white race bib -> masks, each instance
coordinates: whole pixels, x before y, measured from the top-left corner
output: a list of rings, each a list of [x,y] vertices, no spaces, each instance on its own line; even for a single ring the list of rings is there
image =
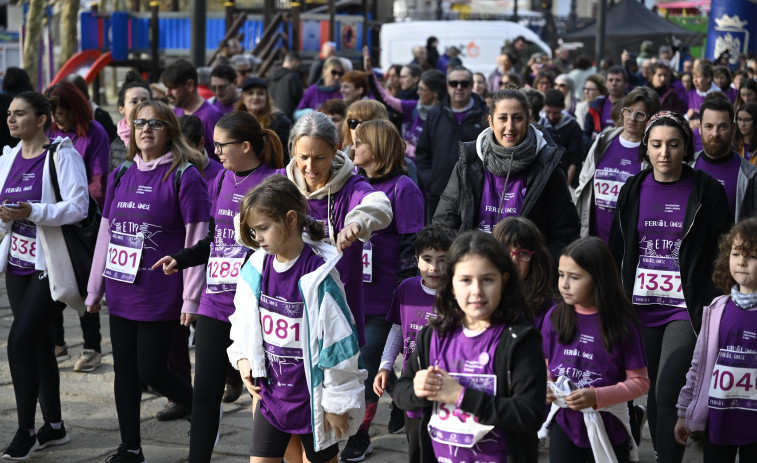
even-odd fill
[[[9,263],[18,267],[27,268],[34,268],[36,259],[36,226],[18,222],[14,222],[12,228],[10,248]]]
[[[240,269],[244,262],[247,252],[247,248],[240,246],[217,246],[213,243],[211,254],[208,263],[206,273],[206,293],[217,293],[231,291],[235,291]]]
[[[595,171],[594,184],[594,191],[595,205],[607,208],[615,208],[620,190],[630,175],[628,172],[621,171],[614,169],[603,169]]]
[[[370,283],[372,282],[372,245],[369,240],[368,242],[363,243],[362,256],[363,282]]]
[[[637,267],[633,291],[632,303],[642,305],[659,304],[678,307],[685,307],[685,301],[683,293],[680,272],[677,267],[677,258],[650,256],[641,256]]]
[[[262,294],[260,301],[260,321],[263,334],[264,348],[270,354],[282,357],[302,358],[303,331],[303,316],[304,304],[300,302],[287,302]]]
[[[710,408],[725,409],[741,409],[753,411],[757,411],[757,353],[749,353],[732,351],[724,349],[720,349],[710,380],[709,399],[708,404]]]
[[[111,232],[111,236],[107,253],[105,270],[103,276],[114,280],[132,284],[135,280],[141,261],[144,241],[144,236],[140,233],[134,235],[115,232]]]
[[[484,436],[494,429],[494,426],[480,424],[477,417],[461,410],[453,405],[438,402],[434,402],[433,413],[427,427],[430,437],[437,442],[460,447],[471,448]],[[483,385],[486,393],[493,396],[496,392],[496,375],[477,375],[449,373],[454,377],[465,387],[478,390]]]

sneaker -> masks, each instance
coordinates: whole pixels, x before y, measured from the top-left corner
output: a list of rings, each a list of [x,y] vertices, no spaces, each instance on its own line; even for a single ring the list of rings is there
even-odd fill
[[[157,421],[170,421],[180,419],[185,417],[190,414],[187,409],[173,402],[169,401],[164,408],[157,412],[156,417]]]
[[[394,434],[398,434],[404,432],[405,428],[405,413],[392,401],[390,404],[390,417],[387,428],[389,433]]]
[[[55,346],[55,356],[58,363],[60,363],[67,360],[71,358],[71,357],[68,352],[67,347],[65,344],[61,346]]]
[[[643,428],[647,421],[647,407],[644,405],[636,405],[632,408],[637,418],[633,422],[635,426],[632,426],[631,433],[638,447],[641,442],[642,432]]]
[[[3,454],[3,458],[13,460],[25,460],[29,458],[30,454],[38,448],[38,443],[35,435],[29,435],[29,431],[25,429],[18,429],[10,445]]]
[[[45,423],[37,432],[38,449],[43,449],[49,446],[60,445],[68,443],[70,439],[66,432],[63,422],[61,420],[61,427],[57,430],[52,427],[49,423]]]
[[[349,438],[347,443],[344,449],[341,453],[340,459],[343,461],[352,462],[356,462],[363,461],[373,450],[369,434],[359,432]]]
[[[242,385],[244,385],[240,382],[235,384],[226,384],[225,389],[222,400],[225,403],[231,403],[236,401],[240,397],[242,390]]]
[[[126,448],[126,444],[122,443],[121,442],[116,453],[106,458],[105,463],[147,463],[142,452],[142,449],[140,448],[135,451],[130,451]]]
[[[81,353],[79,358],[76,363],[74,367],[74,371],[81,372],[90,372],[96,369],[101,365],[102,357],[101,353],[95,351],[91,349],[84,349]]]

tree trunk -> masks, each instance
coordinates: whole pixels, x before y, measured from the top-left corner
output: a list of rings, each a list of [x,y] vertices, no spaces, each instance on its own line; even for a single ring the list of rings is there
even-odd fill
[[[43,21],[45,4],[45,0],[30,0],[26,23],[26,33],[23,54],[24,67],[29,75],[33,88],[37,88],[38,82],[37,83],[39,66],[40,45],[43,33]]]
[[[64,0],[61,9],[60,19],[61,31],[61,43],[60,64],[65,63],[72,55],[76,53],[77,47],[77,15],[79,7],[79,0]]]

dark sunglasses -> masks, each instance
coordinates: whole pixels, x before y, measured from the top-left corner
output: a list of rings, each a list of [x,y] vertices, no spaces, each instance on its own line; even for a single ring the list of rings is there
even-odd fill
[[[349,128],[355,130],[363,121],[356,119],[349,119],[347,120],[348,126]]]
[[[150,128],[154,130],[162,130],[165,126],[167,122],[157,119],[146,119],[142,118],[140,119],[135,119],[133,122],[135,129],[140,130],[144,129],[147,124]]]
[[[473,81],[467,80],[456,81],[458,80],[452,80],[448,82],[448,85],[453,88],[458,88],[456,87],[461,86],[463,88],[467,88],[471,86]]]
[[[332,69],[330,72],[331,74],[332,75],[336,77],[340,77],[345,74],[344,73],[343,71],[340,71]]]

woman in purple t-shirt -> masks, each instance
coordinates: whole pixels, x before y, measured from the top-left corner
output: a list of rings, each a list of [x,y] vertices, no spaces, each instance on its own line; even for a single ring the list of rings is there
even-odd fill
[[[170,346],[178,322],[187,326],[195,319],[202,287],[203,269],[199,267],[185,270],[182,276],[151,269],[150,265],[169,253],[194,244],[207,233],[210,206],[207,187],[200,172],[188,159],[198,159],[196,151],[189,147],[181,133],[178,119],[167,105],[156,101],[148,101],[137,105],[130,138],[129,157],[134,163],[118,169],[109,177],[108,191],[88,286],[87,311],[98,312],[103,294],[107,295],[115,375],[114,392],[122,442],[114,456],[114,461],[144,461],[141,448],[140,423],[141,384],[146,383],[178,405],[192,411],[192,385],[175,372],[166,368]]]
[[[240,269],[252,251],[235,241],[234,217],[239,214],[240,202],[246,193],[283,166],[283,151],[277,135],[270,130],[263,129],[255,118],[247,112],[235,111],[224,116],[217,122],[214,134],[216,153],[224,166],[209,188],[211,199],[211,221],[207,235],[193,246],[159,260],[152,268],[162,265],[166,274],[173,274],[178,270],[207,265],[204,290],[200,300],[195,336],[195,372],[189,462],[205,462],[210,460],[219,427],[219,408],[224,391],[225,378],[233,375],[239,383],[231,383],[226,387],[241,390],[241,379],[234,368],[230,374],[226,349],[230,344],[229,332],[231,327],[229,317],[235,310],[233,301]]]
[[[616,263],[620,268],[624,288],[636,309],[641,323],[651,383],[647,403],[651,436],[660,461],[678,462],[682,460],[685,447],[676,442],[673,432],[676,420],[676,399],[685,382],[688,367],[702,320],[702,310],[719,292],[711,280],[718,239],[730,226],[733,221],[725,192],[721,184],[704,172],[693,169],[684,163],[692,160],[694,155],[692,131],[684,118],[675,112],[663,111],[654,115],[647,124],[642,140],[639,161],[646,161],[651,167],[628,179],[620,191],[610,234],[610,244]]]
[[[53,321],[67,305],[83,312],[84,307],[67,253],[60,226],[78,222],[86,216],[88,208],[87,182],[84,163],[69,139],[55,139],[58,145],[54,158],[61,199],[57,201],[51,181],[48,145],[51,141],[45,133],[52,123],[51,107],[47,99],[37,92],[21,92],[13,99],[8,109],[7,124],[11,136],[21,140],[14,148],[6,147],[0,159],[0,221],[0,271],[5,273],[6,288],[13,318],[7,340],[9,365],[15,394],[18,419],[18,431],[2,457],[18,460],[25,459],[37,448],[68,443],[69,439],[63,426],[61,411],[58,370],[54,348]],[[35,433],[36,404],[39,399],[44,425]],[[48,255],[45,250],[53,248],[55,255]]]

